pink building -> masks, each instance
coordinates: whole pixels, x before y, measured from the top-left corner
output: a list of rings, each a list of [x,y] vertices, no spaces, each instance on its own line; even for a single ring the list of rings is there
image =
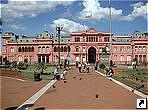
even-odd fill
[[[46,31],[35,37],[25,36],[17,36],[12,33],[5,33],[2,37],[2,53],[3,61],[6,59],[10,61],[11,62],[15,61],[20,62],[20,61],[24,62],[24,61],[29,63],[32,64],[37,63],[43,61],[46,63],[54,63],[58,62],[58,51],[60,50],[60,59],[62,60],[67,59],[71,61],[69,62],[74,62],[76,61],[94,63],[97,61],[108,60],[111,53],[110,52],[110,44],[109,39],[110,33],[104,32],[96,32],[96,30],[92,28],[88,30],[83,32],[75,32],[71,33],[71,36],[62,36],[60,40],[60,44],[58,42],[58,38],[55,36],[51,35]],[[139,62],[148,62],[148,41],[147,43],[148,38],[148,34],[146,33],[135,32],[132,36],[117,36],[112,34],[113,39],[112,48],[112,59],[115,64],[130,64],[133,58],[137,57]]]

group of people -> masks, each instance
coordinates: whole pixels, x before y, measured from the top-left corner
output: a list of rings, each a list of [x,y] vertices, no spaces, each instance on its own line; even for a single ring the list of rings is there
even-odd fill
[[[89,67],[88,63],[84,63],[83,61],[83,63],[79,62],[76,62],[76,68],[80,69],[79,70],[79,73],[85,72],[84,73],[86,72],[89,73]]]
[[[66,59],[62,62],[60,62],[60,68],[62,69],[63,68],[67,70],[70,70],[70,65],[68,60]]]
[[[67,72],[67,70],[65,68],[64,70],[61,74],[59,71],[59,68],[55,68],[54,72],[53,73],[54,76],[53,79],[61,80],[65,80],[65,76]]]

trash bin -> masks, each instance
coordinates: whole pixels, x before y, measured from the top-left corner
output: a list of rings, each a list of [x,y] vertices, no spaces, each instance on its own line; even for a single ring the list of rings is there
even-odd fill
[[[41,81],[42,80],[41,77],[40,73],[35,73],[34,76],[34,80],[37,81]]]

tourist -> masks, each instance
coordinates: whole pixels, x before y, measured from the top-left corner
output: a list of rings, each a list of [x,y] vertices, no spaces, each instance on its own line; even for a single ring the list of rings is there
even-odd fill
[[[97,70],[98,66],[98,62],[96,62],[95,66],[95,70]]]
[[[79,73],[81,73],[81,66],[82,66],[80,62],[79,62],[78,66],[79,70]]]
[[[112,69],[113,68],[109,68],[109,70],[107,70],[106,75],[108,77],[112,77],[113,73],[114,73]]]
[[[87,62],[86,65],[87,73],[89,73],[89,66]]]
[[[78,62],[76,60],[76,68],[78,68]]]
[[[56,79],[59,80],[60,77],[59,70],[58,68],[55,68],[54,73],[54,78],[52,79]]]
[[[85,66],[86,68],[84,61],[82,64],[82,72],[85,72]]]

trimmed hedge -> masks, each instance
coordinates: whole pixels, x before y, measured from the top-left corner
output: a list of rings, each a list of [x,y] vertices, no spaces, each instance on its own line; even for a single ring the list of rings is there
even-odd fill
[[[106,68],[105,64],[101,63],[99,66],[100,69],[105,69]]]

